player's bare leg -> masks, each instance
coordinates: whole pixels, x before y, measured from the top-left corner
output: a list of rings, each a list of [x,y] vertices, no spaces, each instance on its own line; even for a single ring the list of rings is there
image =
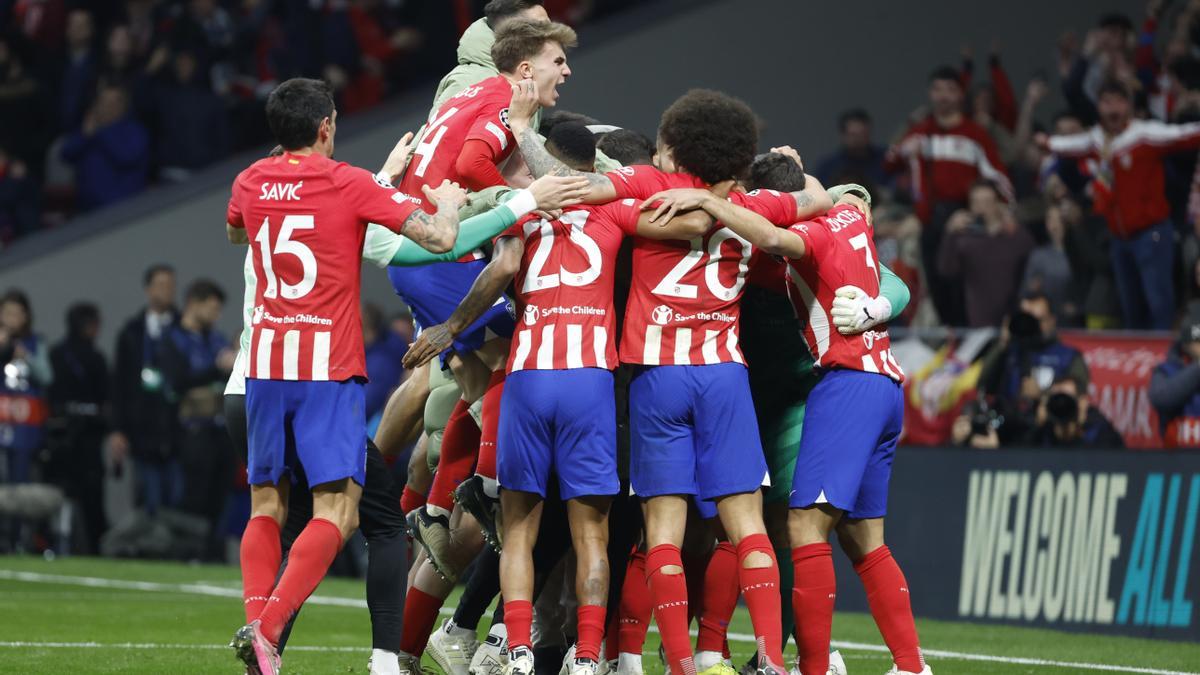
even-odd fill
[[[837,535],[842,548],[854,564],[854,568],[864,585],[873,617],[892,655],[898,671],[902,673],[929,673],[919,646],[919,638],[913,617],[907,581],[884,541],[884,518],[855,519],[845,518],[837,524]]]
[[[804,508],[790,509],[788,522],[789,536],[792,546],[795,586],[793,594],[793,609],[796,626],[798,657],[797,665],[803,675],[825,674],[829,666],[829,647],[836,590],[836,582],[830,546],[828,542],[830,533],[842,517],[842,512],[829,504],[819,504]]]
[[[433,476],[428,466],[428,450],[429,438],[428,434],[422,434],[418,440],[409,458],[407,470],[407,480],[401,496],[401,510],[407,515],[424,504],[428,492],[432,483]]]
[[[500,561],[501,592],[504,600],[505,623],[508,633],[510,659],[504,670],[505,675],[531,675],[533,667],[531,631],[534,572],[532,553],[538,535],[543,507],[542,497],[535,493],[506,490],[501,493],[501,527],[506,545]]]
[[[689,497],[678,495],[662,495],[646,499],[646,539],[648,549],[646,559],[646,577],[654,605],[653,615],[658,626],[669,667],[676,673],[694,673],[693,657],[688,629],[688,596],[680,549],[683,542]]]
[[[426,364],[415,368],[406,380],[390,396],[384,408],[374,440],[381,453],[387,458],[402,452],[403,448],[416,441],[423,427],[422,420],[426,403],[430,393],[428,369],[430,365]]]
[[[577,622],[576,662],[571,667],[571,675],[594,673],[599,663],[599,651],[604,632],[610,576],[608,553],[608,515],[612,500],[608,497],[582,497],[567,501],[568,519],[576,562],[575,592],[578,601]]]
[[[717,500],[718,513],[731,543],[736,547],[739,583],[750,614],[758,645],[759,672],[783,672],[782,639],[780,622],[779,569],[771,542],[767,535],[764,521],[761,491],[724,496]]]

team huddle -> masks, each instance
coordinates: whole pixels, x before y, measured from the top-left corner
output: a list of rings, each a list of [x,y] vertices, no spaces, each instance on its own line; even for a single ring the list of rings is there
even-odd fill
[[[425,649],[448,675],[528,675],[551,668],[567,675],[641,674],[643,644],[653,616],[667,669],[676,675],[733,675],[726,632],[740,596],[748,610],[758,651],[742,672],[845,675],[845,663],[830,647],[836,587],[830,537],[834,531],[859,576],[897,674],[931,673],[921,654],[904,576],[882,538],[889,478],[902,421],[902,371],[891,354],[886,322],[908,302],[908,288],[876,260],[869,193],[858,185],[822,186],[787,146],[758,156],[758,119],[743,102],[718,92],[692,89],[663,112],[656,140],[554,111],[577,36],[532,0],[494,0],[462,39],[490,40],[490,63],[461,66],[444,79],[424,128],[401,139],[377,174],[332,160],[337,114],[326,84],[299,78],[280,84],[267,101],[267,119],[280,147],[236,177],[227,213],[229,241],[247,246],[244,327],[239,358],[225,395],[230,432],[246,453],[252,512],[240,545],[246,622],[230,643],[248,673],[277,673],[292,622],[348,538],[360,528],[368,543],[367,599],[372,621],[372,674],[418,673]],[[382,268],[422,331],[404,359],[412,374],[391,397],[374,438],[368,439],[363,387],[366,371],[359,304],[362,260]],[[540,636],[559,629],[575,640],[566,656],[547,663]],[[385,459],[415,444],[403,492],[394,484]],[[461,579],[467,583],[453,617],[435,628],[443,604]],[[486,641],[475,639],[482,616],[499,596]],[[796,641],[798,660],[784,663],[787,638]],[[406,533],[420,544],[409,568]]]

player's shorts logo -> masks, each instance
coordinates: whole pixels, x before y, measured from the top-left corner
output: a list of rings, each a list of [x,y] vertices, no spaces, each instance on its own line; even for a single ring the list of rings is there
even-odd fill
[[[252,315],[252,325],[256,325],[262,322],[264,311],[264,306],[260,305],[254,308]]]
[[[540,317],[540,311],[538,307],[534,305],[527,305],[524,310],[523,320],[525,324],[531,326],[537,323],[537,322]]]
[[[664,305],[660,305],[652,311],[652,318],[654,322],[660,325],[665,325],[671,321],[673,313],[670,307]]]
[[[504,107],[499,113],[499,119],[505,128],[511,129],[509,122],[509,109]]]

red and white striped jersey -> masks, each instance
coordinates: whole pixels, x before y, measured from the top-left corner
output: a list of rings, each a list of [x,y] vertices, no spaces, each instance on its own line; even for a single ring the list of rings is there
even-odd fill
[[[747,273],[759,253],[749,242],[718,223],[703,236],[689,241],[664,241],[636,238],[633,253],[633,274],[620,349],[621,362],[648,365],[707,365],[731,362],[746,363],[738,345],[739,305]],[[608,173],[620,198],[646,199],[659,191],[674,188],[707,188],[703,181],[689,174],[663,172],[652,167],[635,166]],[[796,202],[793,195],[764,190],[751,193],[732,193],[729,198],[733,203],[755,211],[779,226],[796,222]]]
[[[254,379],[337,381],[366,376],[360,313],[361,258],[365,231],[369,221],[400,233],[405,220],[419,208],[410,198],[366,171],[319,155],[296,156],[289,153],[257,161],[236,178],[227,211],[228,224],[248,231],[256,286],[246,375]]]
[[[1170,154],[1200,147],[1200,123],[1172,124],[1150,120],[1132,120],[1126,129],[1109,139],[1099,125],[1085,132],[1064,136],[1054,136],[1049,139],[1049,150],[1060,156],[1076,159],[1083,173],[1092,177],[1093,210],[1106,217],[1111,231],[1120,238],[1131,237],[1168,218],[1172,213],[1167,197],[1163,158]]]
[[[789,229],[805,239],[806,255],[800,260],[788,260],[787,289],[798,318],[804,323],[803,336],[819,368],[839,368],[884,374],[902,383],[905,375],[890,352],[890,338],[885,326],[856,335],[843,335],[833,327],[830,318],[836,290],[843,286],[856,286],[874,297],[879,295],[879,275],[872,229],[863,214],[853,206],[837,206],[822,217],[794,225]]]
[[[616,258],[624,236],[635,234],[640,208],[635,199],[613,201],[605,205],[567,208],[561,217],[552,221],[529,217],[516,224],[500,236],[521,238],[525,244],[521,266],[514,279],[518,319],[507,372],[532,369],[553,370],[584,368],[614,369],[618,363],[616,347],[616,325],[613,291]]]
[[[462,178],[456,167],[458,159],[466,143],[471,140],[482,140],[492,147],[498,164],[515,149],[514,137],[508,124],[508,107],[512,97],[511,85],[505,77],[498,75],[467,88],[447,101],[432,114],[400,183],[400,190],[416,197],[422,197],[421,186],[437,187],[444,179],[462,184]],[[433,204],[425,204],[426,210],[432,213],[435,209]]]
[[[941,203],[965,203],[971,187],[980,177],[993,182],[1006,200],[1012,201],[1014,193],[995,143],[984,128],[969,118],[965,118],[956,126],[943,129],[931,115],[912,126],[898,145],[898,158],[890,162],[890,170],[901,170],[906,162],[912,182],[911,188],[918,218],[927,223],[932,215],[933,205]]]

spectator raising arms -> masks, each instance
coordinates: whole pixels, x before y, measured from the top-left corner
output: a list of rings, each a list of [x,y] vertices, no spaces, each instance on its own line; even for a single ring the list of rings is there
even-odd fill
[[[981,178],[992,181],[1005,200],[1012,200],[1012,190],[994,142],[984,129],[964,114],[964,92],[957,70],[943,66],[931,73],[929,87],[930,115],[914,123],[898,144],[888,151],[887,167],[893,172],[908,168],[916,211],[923,225],[921,248],[932,299],[943,322],[949,325],[964,325],[965,317],[962,296],[956,284],[947,281],[939,272],[936,264],[946,222],[950,215],[965,206],[972,185]]]
[[[1099,123],[1087,132],[1045,139],[1049,150],[1065,158],[1074,158],[1090,179],[1089,187],[1095,211],[1105,216],[1113,236],[1111,251],[1112,264],[1126,328],[1168,330],[1176,313],[1172,263],[1175,252],[1175,233],[1165,192],[1163,158],[1170,153],[1200,147],[1200,123],[1177,125],[1133,118],[1133,96],[1125,84],[1112,79],[1101,87],[1098,98]]]

